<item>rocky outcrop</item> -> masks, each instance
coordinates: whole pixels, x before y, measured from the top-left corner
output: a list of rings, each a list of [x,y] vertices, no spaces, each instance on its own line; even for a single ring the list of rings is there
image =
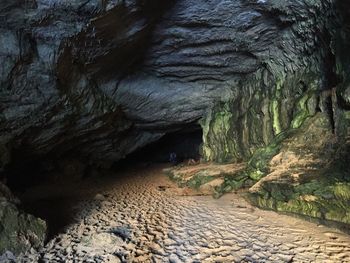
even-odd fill
[[[17,254],[23,252],[25,252],[31,248],[38,249],[43,246],[46,235],[46,223],[42,220],[21,211],[16,207],[19,205],[19,200],[13,196],[7,187],[0,183],[0,255],[8,251]]]
[[[177,182],[178,186],[182,188],[187,187],[197,190],[199,194],[211,194],[215,197],[220,197],[222,194],[222,192],[228,192],[242,188],[250,184],[249,183],[239,179],[246,179],[246,175],[242,178],[241,174],[245,167],[245,164],[224,164],[226,165],[206,163],[202,164],[194,163],[186,166],[180,165],[173,167],[164,169],[163,172],[173,181]],[[223,186],[230,187],[225,185],[225,181],[230,177],[230,183],[239,181],[234,187],[226,188],[225,190],[221,189]]]
[[[253,186],[249,190],[251,194],[250,200],[258,206],[284,212],[290,212],[327,220],[350,224],[349,207],[350,194],[349,169],[347,156],[350,143],[349,138],[345,141],[339,142],[340,138],[332,133],[331,124],[322,114],[318,114],[304,122],[301,128],[281,143],[279,152],[267,163],[268,174],[260,180]]]
[[[331,50],[331,39],[329,35],[332,34],[333,26],[330,19],[332,15],[331,3],[323,2],[322,4],[312,5],[311,9],[303,9],[305,2],[277,4],[277,0],[272,9],[276,14],[270,16],[279,18],[276,22],[276,32],[272,31],[274,44],[270,44],[267,49],[259,52],[261,65],[257,71],[242,78],[236,85],[237,94],[225,101],[218,102],[209,112],[202,124],[204,133],[204,144],[203,153],[206,159],[223,162],[249,158],[256,150],[271,143],[281,133],[291,128],[298,128],[307,117],[312,115],[319,110],[328,115],[328,110],[323,104],[318,106],[320,91],[332,89],[337,82],[334,72],[334,56]],[[314,19],[318,13],[326,14],[321,18]],[[264,35],[260,33],[258,38]]]
[[[338,1],[337,5],[341,14],[339,27],[333,33],[332,52],[335,56],[327,55],[327,61],[337,64],[332,71],[328,69],[328,77],[333,80],[335,85],[332,89],[319,92],[317,100],[319,104],[318,110],[322,113],[311,113],[309,108],[303,116],[307,116],[297,129],[288,129],[284,132],[270,145],[255,152],[251,160],[248,174],[257,180],[261,179],[250,190],[251,194],[249,198],[253,203],[261,207],[279,211],[295,213],[328,221],[339,222],[347,225],[347,230],[349,223],[349,196],[350,191],[349,184],[350,180],[349,173],[349,157],[350,143],[348,90],[349,88],[348,69],[349,54],[346,50],[349,44],[349,24],[346,17],[350,9],[348,4]],[[311,99],[304,98],[303,107],[313,105],[307,102]]]

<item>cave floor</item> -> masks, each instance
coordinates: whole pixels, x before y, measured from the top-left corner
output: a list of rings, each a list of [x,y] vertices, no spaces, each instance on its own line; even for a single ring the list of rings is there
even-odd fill
[[[74,217],[70,224],[50,238],[40,253],[31,252],[22,257],[22,261],[59,262],[350,262],[350,237],[336,230],[292,217],[258,209],[251,206],[242,198],[235,194],[228,194],[217,200],[209,196],[201,196],[189,189],[179,188],[162,173],[163,165],[139,167],[122,172],[120,177],[111,175],[87,179],[80,183],[70,185],[38,186],[23,195],[33,199],[74,200],[70,206],[64,200],[64,207]],[[58,207],[50,207],[57,213],[66,213]],[[46,193],[45,197],[40,193]]]

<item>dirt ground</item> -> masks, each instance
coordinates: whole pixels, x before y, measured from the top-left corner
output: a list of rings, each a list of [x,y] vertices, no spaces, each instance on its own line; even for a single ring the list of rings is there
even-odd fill
[[[228,194],[217,200],[209,196],[197,195],[195,191],[184,188],[179,188],[163,174],[164,165],[153,166],[140,166],[113,174],[108,174],[73,184],[42,185],[31,189],[23,195],[27,204],[40,204],[36,212],[50,219],[51,234],[46,245],[39,253],[32,251],[21,257],[21,262],[34,262],[39,260],[43,262],[350,262],[350,236],[333,229],[296,218],[258,209],[251,206],[241,197],[235,194]]]

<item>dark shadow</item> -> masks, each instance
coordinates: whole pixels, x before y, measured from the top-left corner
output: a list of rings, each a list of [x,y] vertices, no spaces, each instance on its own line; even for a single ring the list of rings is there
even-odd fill
[[[84,169],[84,175],[79,178],[71,178],[64,175],[64,171],[59,169],[60,160],[55,160],[56,166],[48,159],[43,156],[39,157],[28,158],[28,151],[18,151],[15,156],[17,161],[7,167],[8,184],[15,195],[19,197],[21,201],[20,208],[24,211],[37,217],[44,219],[48,225],[48,233],[47,240],[51,240],[55,236],[60,233],[64,232],[66,227],[75,222],[76,207],[80,207],[79,203],[86,200],[91,205],[82,208],[86,214],[92,213],[92,209],[102,201],[94,198],[99,192],[98,187],[91,188],[92,185],[118,181],[122,183],[123,179],[131,176],[137,171],[156,165],[169,163],[169,156],[171,152],[175,152],[177,156],[177,162],[181,162],[189,159],[194,159],[198,160],[200,157],[199,151],[202,140],[202,131],[199,126],[188,130],[183,130],[174,132],[167,134],[159,140],[131,154],[124,159],[115,164],[110,170],[88,166]]]
[[[35,216],[47,221],[48,231],[46,239],[48,241],[52,239],[56,235],[64,231],[65,228],[74,222],[74,213],[73,208],[79,201],[78,197],[70,196],[49,196],[51,197],[37,199],[33,198],[32,200],[22,200],[22,204],[20,208],[24,211]]]
[[[114,169],[119,170],[122,168],[126,168],[133,165],[142,163],[146,164],[161,163],[170,163],[170,154],[175,152],[176,156],[176,162],[178,163],[183,162],[189,159],[200,160],[200,148],[202,141],[202,131],[199,126],[198,129],[187,131],[182,131],[182,130],[166,134],[159,140],[136,151],[114,165]]]

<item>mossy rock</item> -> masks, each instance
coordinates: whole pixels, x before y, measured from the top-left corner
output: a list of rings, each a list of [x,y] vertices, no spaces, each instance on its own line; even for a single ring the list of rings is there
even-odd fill
[[[252,190],[248,197],[252,203],[262,208],[310,217],[325,221],[337,222],[341,226],[350,224],[350,168],[348,162],[348,157],[350,150],[349,140],[344,139],[346,136],[345,128],[343,127],[338,139],[334,140],[335,135],[333,134],[329,119],[323,114],[319,113],[308,119],[297,129],[292,129],[290,134],[278,144],[273,144],[271,148],[262,150],[256,156],[256,158],[267,159],[274,154],[273,147],[278,146],[281,158],[277,158],[282,168],[280,172],[277,167],[270,167],[271,163],[264,167],[253,159],[250,164],[254,168],[265,169],[267,177],[261,180]],[[292,156],[296,161],[292,162],[293,165],[288,165],[288,159],[283,159],[285,156]],[[288,155],[282,153],[292,153]]]
[[[267,183],[262,187],[261,191],[249,195],[249,200],[254,204],[262,208],[275,210],[281,212],[293,213],[316,218],[333,221],[346,224],[350,224],[350,183],[346,182],[340,182],[338,177],[328,178],[323,174],[317,179],[306,182],[296,185],[289,184]]]
[[[194,189],[198,190],[200,187],[201,186],[215,179],[215,177],[211,176],[207,176],[199,173],[194,176],[189,180],[186,182],[186,186],[187,186]]]
[[[264,177],[267,174],[269,162],[273,157],[279,153],[282,146],[282,142],[287,138],[293,134],[293,130],[286,130],[288,131],[281,132],[270,144],[265,147],[258,149],[253,155],[250,159],[248,163],[247,173],[251,179],[257,181]]]
[[[253,185],[253,181],[249,178],[248,174],[244,171],[243,171],[238,174],[232,175],[234,176],[226,175],[224,178],[224,183],[221,185],[215,188],[213,195],[214,198],[219,198],[226,193],[228,193],[244,188],[248,188]]]
[[[42,246],[46,236],[46,231],[47,229],[45,221],[42,220],[21,212],[19,212],[15,206],[11,204],[2,204],[0,207],[1,212],[0,229],[0,254],[1,254],[8,250],[16,254],[24,252],[31,248],[39,249]]]
[[[0,190],[0,254],[2,254],[6,251],[10,251],[15,254],[25,252],[31,248],[38,249],[42,246],[46,237],[47,227],[45,221],[44,221],[29,214],[24,213],[17,208],[14,202],[17,202],[15,198],[7,195],[8,191],[2,192]],[[7,189],[3,184],[0,189],[5,190]]]

